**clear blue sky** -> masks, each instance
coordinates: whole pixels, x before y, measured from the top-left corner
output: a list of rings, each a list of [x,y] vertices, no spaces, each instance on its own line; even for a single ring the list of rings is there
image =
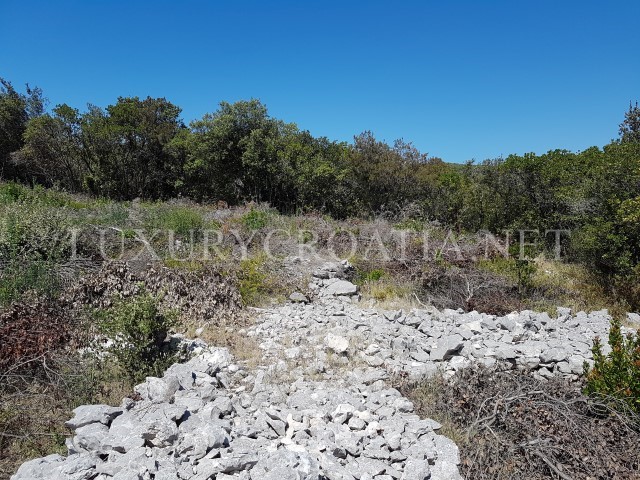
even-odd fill
[[[408,1],[186,1],[49,1],[0,0],[0,74],[19,86],[27,82],[42,87],[52,104],[65,103],[83,109],[88,102],[104,107],[120,96],[163,96],[183,108],[183,119],[188,122],[216,109],[218,102],[259,97],[268,107],[271,115],[297,124],[319,136],[351,141],[354,134],[367,130],[388,141],[401,137],[432,155],[456,162],[559,148],[574,150],[607,143],[614,137],[630,100],[640,100],[640,1],[626,1]]]

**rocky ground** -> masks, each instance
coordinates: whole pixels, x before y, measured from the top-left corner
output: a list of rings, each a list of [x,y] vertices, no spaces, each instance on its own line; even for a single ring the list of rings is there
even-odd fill
[[[474,362],[528,370],[539,379],[557,375],[573,377],[582,372],[584,362],[591,362],[590,342],[595,335],[606,336],[610,319],[606,311],[575,314],[560,308],[556,317],[527,311],[501,316],[428,308],[408,312],[367,310],[360,307],[356,286],[344,279],[347,263],[327,263],[316,271],[307,296],[297,292],[286,305],[261,311],[256,324],[243,334],[254,338],[262,350],[257,368],[236,362],[225,349],[211,348],[197,341],[187,345],[196,356],[186,363],[173,365],[162,378],[150,378],[136,388],[136,399],[125,399],[120,407],[80,406],[68,424],[75,434],[68,441],[69,456],[54,455],[25,463],[12,479],[168,479],[333,479],[458,479],[458,449],[452,441],[438,433],[440,424],[413,414],[413,405],[389,384],[393,374],[417,378],[440,371],[446,376]]]

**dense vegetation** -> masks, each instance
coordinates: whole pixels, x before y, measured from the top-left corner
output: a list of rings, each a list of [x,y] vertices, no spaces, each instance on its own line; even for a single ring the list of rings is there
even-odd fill
[[[620,127],[620,138],[601,148],[593,147],[577,153],[564,150],[487,160],[480,164],[452,165],[418,151],[413,145],[400,140],[390,146],[367,131],[355,137],[352,145],[314,137],[294,124],[270,117],[265,106],[257,100],[221,103],[218,110],[186,126],[180,118],[180,108],[163,98],[121,98],[104,109],[91,105],[83,112],[62,104],[45,113],[42,91],[29,88],[22,94],[4,79],[0,92],[0,173],[1,177],[119,200],[187,197],[197,201],[223,201],[232,206],[250,201],[267,202],[283,213],[318,211],[339,218],[385,214],[438,222],[462,231],[521,229],[536,230],[541,247],[553,247],[556,235],[544,232],[551,229],[571,230],[571,235],[563,235],[563,252],[592,269],[611,290],[635,309],[640,305],[640,107],[631,105]]]

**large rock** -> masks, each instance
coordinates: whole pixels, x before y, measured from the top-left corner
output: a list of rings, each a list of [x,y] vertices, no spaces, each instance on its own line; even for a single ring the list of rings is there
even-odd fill
[[[464,344],[463,337],[457,334],[454,334],[449,336],[444,337],[439,340],[435,348],[431,349],[430,358],[433,361],[440,361],[449,359],[463,348]]]
[[[123,413],[123,409],[118,407],[113,407],[106,405],[82,405],[73,410],[74,417],[66,422],[65,425],[72,430],[94,423],[100,423],[108,426],[114,418]]]
[[[357,286],[350,282],[345,280],[339,280],[332,283],[324,290],[327,295],[340,296],[351,296],[357,294],[358,288]]]
[[[16,474],[11,477],[11,480],[22,480],[45,479],[55,479],[59,478],[59,468],[65,460],[65,458],[57,454],[53,454],[46,457],[34,459],[21,465]]]
[[[543,351],[540,355],[540,359],[541,363],[555,363],[564,361],[568,359],[568,354],[566,350],[562,348],[557,347],[555,348],[551,348]]]
[[[400,476],[401,480],[427,480],[431,478],[431,472],[428,460],[424,459],[408,459],[405,465],[404,471],[401,477]]]
[[[290,300],[295,303],[308,303],[309,299],[303,294],[299,292],[293,292],[289,297]]]

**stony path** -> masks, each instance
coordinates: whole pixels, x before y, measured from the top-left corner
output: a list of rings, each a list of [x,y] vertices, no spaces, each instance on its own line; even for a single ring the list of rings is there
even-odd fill
[[[457,446],[437,432],[440,427],[435,421],[420,418],[413,413],[413,404],[388,385],[390,376],[400,371],[416,378],[441,370],[446,376],[473,362],[531,369],[537,377],[579,374],[584,361],[590,361],[591,337],[606,334],[609,318],[605,311],[574,315],[560,308],[556,318],[528,311],[502,317],[431,309],[380,313],[359,308],[355,286],[341,279],[343,264],[326,264],[314,274],[312,303],[299,294],[292,297],[296,302],[265,311],[247,334],[254,337],[262,350],[260,365],[252,369],[236,363],[225,349],[210,348],[195,342],[190,347],[197,355],[187,363],[173,365],[161,379],[151,378],[136,388],[141,400],[126,399],[121,407],[81,406],[67,425],[76,433],[68,442],[69,457],[54,455],[25,463],[13,479],[156,479],[267,479],[360,480],[423,479],[446,480],[459,478]]]

